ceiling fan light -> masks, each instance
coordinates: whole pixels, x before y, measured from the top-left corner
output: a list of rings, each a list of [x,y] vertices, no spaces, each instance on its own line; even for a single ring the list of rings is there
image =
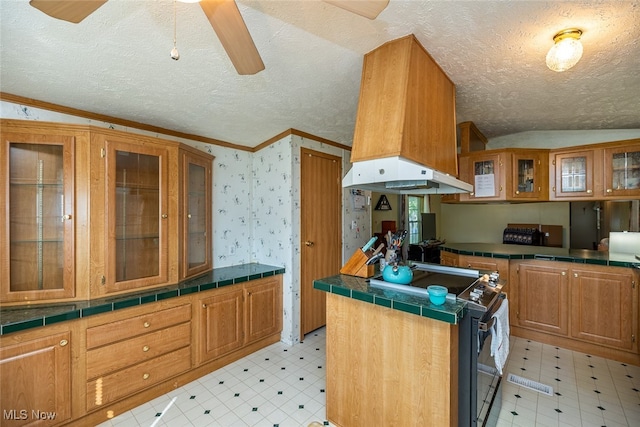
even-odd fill
[[[583,53],[583,47],[579,39],[582,33],[580,29],[568,29],[560,32],[554,36],[554,44],[550,49],[546,57],[546,63],[549,69],[558,72],[566,71],[576,65]]]

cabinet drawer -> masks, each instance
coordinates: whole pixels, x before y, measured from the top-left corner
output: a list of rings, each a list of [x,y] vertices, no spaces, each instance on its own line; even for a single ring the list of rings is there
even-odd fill
[[[87,410],[92,410],[115,401],[170,378],[191,368],[191,357],[190,346],[182,349],[166,354],[112,374],[101,377],[87,383]]]
[[[190,345],[191,335],[191,323],[187,322],[176,326],[146,334],[127,340],[122,341],[103,347],[87,351],[87,378],[91,379],[153,358],[161,355]]]
[[[87,349],[90,349],[113,343],[139,335],[163,329],[173,325],[185,322],[191,320],[191,307],[188,303],[181,306],[151,313],[105,324],[87,329]]]

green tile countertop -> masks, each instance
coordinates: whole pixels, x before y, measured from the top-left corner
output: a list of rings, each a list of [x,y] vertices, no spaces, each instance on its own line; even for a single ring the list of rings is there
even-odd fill
[[[326,292],[335,294],[373,304],[453,324],[457,324],[467,311],[466,302],[459,301],[455,302],[448,300],[442,305],[438,306],[432,304],[429,299],[397,291],[388,290],[370,286],[367,279],[346,275],[336,275],[314,281],[313,288]]]
[[[635,267],[640,269],[640,261],[633,254],[613,253],[599,251],[548,247],[507,244],[475,243],[446,243],[440,246],[440,250],[458,254],[493,258],[514,259],[537,259],[555,261],[569,262],[631,268]]]
[[[234,266],[217,268],[207,273],[181,282],[177,284],[140,292],[136,292],[86,301],[76,301],[67,303],[43,304],[26,306],[0,307],[0,335],[2,335],[48,325],[64,321],[77,319],[89,316],[181,296],[280,274],[285,272],[285,268],[255,263]]]

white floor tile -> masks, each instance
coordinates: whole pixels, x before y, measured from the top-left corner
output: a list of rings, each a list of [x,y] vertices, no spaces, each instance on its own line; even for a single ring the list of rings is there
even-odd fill
[[[151,426],[173,397],[178,397],[172,407],[161,417],[155,426],[270,427],[306,427],[313,421],[329,425],[326,419],[325,367],[325,332],[322,328],[295,346],[276,343],[154,400],[103,423],[100,427],[122,427]],[[510,354],[502,387],[502,408],[498,418],[498,427],[595,427],[640,426],[640,390],[640,367],[621,363],[512,336]],[[506,381],[507,372],[552,386],[555,395],[549,396]]]

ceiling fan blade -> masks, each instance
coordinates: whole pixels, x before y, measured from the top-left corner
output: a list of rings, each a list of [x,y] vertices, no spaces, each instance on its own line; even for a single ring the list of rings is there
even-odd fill
[[[48,15],[55,18],[73,23],[78,23],[80,22],[108,1],[106,0],[84,0],[80,1],[68,0],[30,0],[30,5]]]
[[[372,20],[375,19],[387,6],[390,0],[324,0],[325,2],[362,16]]]
[[[202,0],[200,4],[231,61],[239,74],[244,75],[255,74],[264,69],[265,67],[239,10],[234,0]]]

